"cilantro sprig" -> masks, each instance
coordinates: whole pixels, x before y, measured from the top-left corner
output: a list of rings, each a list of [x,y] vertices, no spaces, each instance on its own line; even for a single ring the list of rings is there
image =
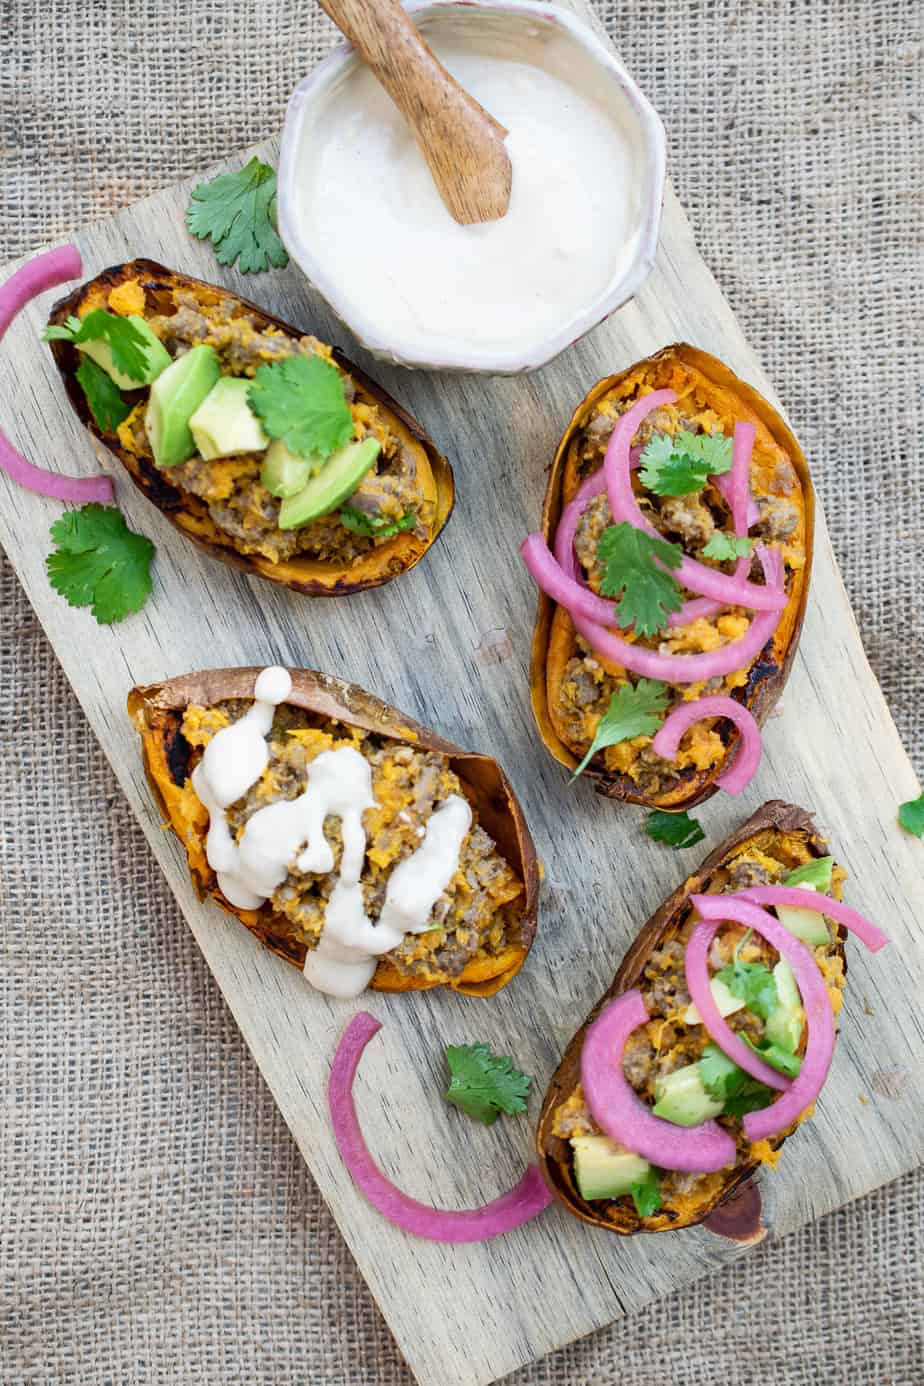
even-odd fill
[[[298,354],[258,368],[248,394],[249,403],[270,438],[283,440],[290,451],[297,456],[325,458],[351,440],[353,432],[353,418],[345,397],[343,377],[334,365],[320,356]]]
[[[446,1047],[446,1057],[450,1073],[450,1083],[445,1095],[446,1100],[458,1106],[471,1117],[488,1125],[493,1124],[499,1114],[517,1115],[525,1112],[532,1079],[514,1067],[511,1057],[495,1055],[486,1042],[469,1045]]]
[[[899,806],[898,819],[903,829],[914,836],[920,838],[924,837],[924,792],[917,799],[904,802]]]
[[[717,531],[702,549],[703,556],[719,561],[726,561],[750,556],[753,550],[753,540],[748,536],[739,536],[731,535],[723,531]]]
[[[409,510],[397,520],[390,520],[385,516],[370,516],[354,507],[344,505],[339,511],[341,523],[351,532],[361,536],[379,538],[388,537],[414,529],[418,520],[415,509]]]
[[[91,341],[102,341],[108,343],[114,368],[134,380],[142,382],[146,373],[148,341],[135,323],[130,318],[111,313],[107,310],[100,308],[89,312],[82,320],[72,315],[63,324],[47,326],[42,335],[44,341],[66,340],[78,345]]]
[[[759,1057],[770,1066],[787,1076],[793,1078],[797,1076],[801,1070],[802,1060],[795,1054],[787,1050],[782,1046],[773,1042],[764,1040],[760,1044],[754,1043],[747,1035],[742,1035],[745,1044]]]
[[[661,723],[667,704],[667,689],[665,683],[641,678],[635,685],[623,684],[611,697],[610,704],[597,726],[591,746],[575,770],[571,782],[581,775],[593,756],[607,747],[640,736],[654,735]]]
[[[678,849],[695,845],[705,838],[705,833],[699,822],[687,812],[671,813],[659,810],[655,810],[649,813],[645,823],[645,831],[649,837]]]
[[[603,595],[620,598],[616,610],[617,624],[623,629],[633,626],[638,635],[652,635],[663,629],[669,615],[683,606],[682,588],[666,569],[680,568],[684,554],[679,546],[651,536],[627,523],[608,526],[599,539],[597,555],[604,569],[600,590]]]
[[[732,440],[719,432],[695,434],[687,430],[682,430],[675,436],[662,433],[653,436],[641,454],[641,481],[651,491],[662,496],[683,496],[702,490],[709,476],[726,474],[732,467]]]
[[[239,172],[220,175],[208,182],[200,184],[193,190],[186,214],[186,224],[191,233],[199,239],[211,239],[219,263],[223,265],[237,264],[242,273],[262,272],[273,266],[281,268],[288,264],[288,256],[276,226],[276,174],[272,167],[255,157]]]
[[[747,1008],[766,1021],[779,1004],[776,982],[770,969],[765,964],[744,962],[736,955],[733,962],[722,968],[717,975],[734,996],[744,1001]]]
[[[114,432],[131,411],[131,405],[126,401],[118,387],[106,371],[90,358],[84,357],[76,372],[76,378],[82,389],[97,427],[103,432]]]
[[[769,1087],[752,1078],[730,1059],[716,1045],[706,1045],[699,1063],[699,1069],[704,1088],[713,1100],[724,1102],[724,1114],[739,1117],[767,1106],[772,1101],[774,1094]]]
[[[641,1217],[649,1217],[658,1211],[662,1205],[660,1186],[661,1170],[651,1165],[643,1180],[631,1184],[631,1194],[637,1214]]]
[[[91,606],[93,615],[99,624],[111,624],[141,609],[151,590],[150,566],[155,546],[145,537],[129,530],[120,511],[114,507],[92,503],[64,515],[51,526],[51,536],[57,547],[45,560],[51,586],[74,607]]]

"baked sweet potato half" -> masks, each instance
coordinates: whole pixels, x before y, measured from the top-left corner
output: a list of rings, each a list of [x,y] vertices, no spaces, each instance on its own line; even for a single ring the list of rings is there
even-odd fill
[[[697,348],[678,343],[598,383],[577,408],[556,452],[543,508],[542,533],[552,547],[565,507],[598,475],[601,484],[577,523],[573,547],[574,576],[599,596],[606,589],[606,548],[613,518],[602,477],[607,446],[621,416],[652,391],[673,390],[677,400],[655,407],[631,438],[631,493],[651,533],[696,565],[760,586],[768,581],[759,553],[777,551],[786,600],[775,629],[758,653],[718,677],[683,683],[666,678],[667,713],[696,698],[719,695],[747,708],[762,725],[783,688],[796,650],[806,604],[812,556],[814,503],[811,479],[798,441],[773,407],[720,361]],[[570,611],[540,591],[531,658],[532,707],[543,743],[559,762],[572,770],[589,748],[614,693],[639,680],[577,632]],[[654,753],[651,735],[631,736],[594,753],[586,771],[602,795],[665,810],[686,810],[716,793],[716,781],[734,760],[740,733],[727,718],[711,716],[687,729],[672,762]],[[693,606],[666,611],[650,635],[610,623],[610,633],[658,655],[707,657],[745,638],[758,613],[732,603],[706,602],[677,578],[678,599]],[[681,445],[686,438],[691,455],[704,443],[724,445],[727,467],[735,429],[743,424],[753,426],[746,528],[736,526],[726,477],[696,472]]]
[[[198,348],[218,378],[251,381],[259,368],[299,357],[332,363],[342,380],[341,409],[350,408],[354,442],[380,445],[374,462],[346,497],[342,486],[328,495],[324,514],[303,523],[284,497],[296,494],[291,482],[268,483],[264,465],[270,438],[241,436],[228,443],[228,418],[215,442],[175,463],[157,465],[145,414],[155,381],[132,389],[132,380],[121,379],[121,403],[101,427],[78,376],[79,368],[99,369],[64,335],[50,341],[71,404],[87,428],[115,454],[138,489],[188,538],[215,558],[310,596],[335,596],[375,587],[411,569],[434,543],[450,516],[455,495],[451,466],[417,422],[380,387],[338,351],[228,291],[142,258],[107,269],[56,304],[48,322],[53,335],[98,310],[144,323],[174,363]],[[291,473],[294,459],[282,453]]]
[[[798,1121],[772,1139],[749,1145],[739,1120],[743,1113],[767,1106],[775,1094],[749,1083],[726,1059],[719,1075],[730,1095],[723,1108],[703,1086],[700,1064],[716,1060],[716,1051],[690,1002],[683,957],[696,917],[689,897],[699,894],[730,894],[761,885],[806,881],[816,869],[826,878],[818,887],[839,901],[846,873],[832,862],[808,812],[779,801],[768,802],[704,860],[700,868],[671,895],[642,928],[622,962],[610,987],[572,1040],[545,1096],[537,1133],[539,1160],[549,1185],[571,1213],[589,1223],[622,1234],[668,1231],[701,1223],[736,1193],[762,1163],[776,1164],[778,1150]],[[735,1162],[714,1173],[654,1169],[634,1155],[622,1167],[627,1187],[620,1196],[585,1197],[579,1184],[594,1194],[606,1185],[607,1165],[601,1177],[592,1165],[602,1146],[609,1147],[586,1102],[581,1080],[581,1056],[589,1026],[613,1000],[638,987],[650,1018],[631,1034],[623,1055],[623,1074],[638,1097],[680,1128],[711,1117],[735,1139]],[[711,988],[720,1010],[735,1033],[760,1047],[778,1039],[797,1061],[806,1049],[805,1013],[789,1001],[779,969],[780,955],[762,938],[728,922],[716,934],[710,949]],[[814,913],[807,920],[788,918],[787,929],[808,928],[802,939],[811,948],[836,1015],[841,1006],[846,970],[844,926]],[[717,973],[737,968],[752,987],[744,1002]],[[710,1104],[698,1112],[688,1105],[708,1099]],[[728,993],[721,998],[715,987],[721,983]],[[640,1204],[630,1190],[635,1183]]]
[[[270,811],[278,816],[268,835],[274,839],[287,830],[278,815],[308,803],[322,769],[332,770],[336,788],[357,768],[368,775],[365,797],[359,796],[356,829],[364,838],[357,864],[360,913],[369,912],[368,929],[381,928],[390,904],[390,883],[428,837],[428,827],[450,800],[467,802],[469,822],[415,929],[399,930],[395,946],[379,955],[368,984],[383,991],[406,991],[445,986],[469,995],[490,995],[504,987],[522,967],[536,930],[539,873],[534,847],[520,805],[501,767],[488,757],[464,751],[358,687],[326,674],[292,669],[290,689],[266,711],[264,768],[235,787],[236,798],[219,814],[243,853]],[[162,813],[185,847],[191,877],[201,897],[210,896],[278,954],[303,971],[331,924],[330,902],[347,870],[344,857],[350,799],[320,813],[322,851],[326,840],[332,855],[324,870],[318,862],[309,870],[296,851],[312,834],[296,825],[290,848],[282,847],[275,883],[255,909],[241,906],[244,896],[210,865],[209,831],[215,822],[196,790],[206,792],[197,774],[207,750],[215,761],[220,734],[253,712],[259,669],[206,670],[131,691],[127,709],[139,733],[146,775]]]

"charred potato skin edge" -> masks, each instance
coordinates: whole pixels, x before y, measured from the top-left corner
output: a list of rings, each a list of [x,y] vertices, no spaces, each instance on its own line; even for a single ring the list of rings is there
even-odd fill
[[[483,824],[524,884],[519,947],[507,970],[486,980],[454,983],[451,988],[465,995],[488,996],[504,988],[522,968],[534,940],[537,926],[539,890],[539,870],[534,844],[517,797],[503,769],[492,758],[461,749],[358,686],[320,672],[291,669],[292,691],[286,703],[419,748],[445,753],[465,786]],[[162,736],[167,719],[190,705],[210,706],[225,699],[251,699],[260,667],[207,670],[132,689],[127,700],[128,713],[141,737],[145,772],[152,792],[168,823],[170,812],[149,761],[149,738]],[[189,870],[200,899],[209,897],[253,932],[268,948],[301,970],[307,953],[306,946],[273,931],[274,912],[265,906],[257,911],[239,911],[223,898],[213,873],[202,879]],[[444,985],[406,976],[385,961],[381,962],[371,983],[374,990],[393,991],[422,990]]]
[[[337,348],[333,348],[334,361],[352,376],[357,385],[399,421],[425,450],[436,487],[436,511],[430,538],[401,557],[408,545],[400,543],[406,536],[397,535],[390,553],[383,552],[390,545],[382,545],[375,553],[382,555],[382,571],[357,581],[346,568],[340,577],[334,564],[328,580],[290,572],[300,566],[298,557],[275,564],[260,555],[240,554],[229,542],[221,544],[194,532],[182,519],[187,516],[193,523],[207,516],[206,504],[193,497],[192,504],[162,478],[154,464],[129,452],[98,428],[76,377],[79,353],[68,341],[58,340],[48,343],[72,407],[88,431],[116,457],[135,486],[186,539],[211,556],[247,574],[261,577],[307,596],[340,596],[377,587],[412,569],[427,554],[442,532],[454,509],[454,477],[449,463],[420,425],[406,410]],[[108,292],[131,279],[138,279],[146,290],[161,291],[177,288],[223,294],[257,317],[263,327],[274,326],[296,341],[305,333],[227,288],[187,275],[147,259],[142,258],[109,267],[54,304],[48,322],[60,326],[70,314],[79,315],[80,308],[92,294]]]
[[[561,516],[561,492],[570,445],[592,410],[593,406],[627,375],[642,365],[676,357],[681,363],[698,369],[711,383],[733,392],[761,421],[778,444],[787,451],[799,479],[804,497],[806,561],[805,576],[790,638],[779,662],[758,656],[749,673],[745,704],[763,726],[785,686],[798,647],[810,585],[814,535],[814,489],[802,449],[786,423],[768,401],[715,357],[683,342],[666,347],[652,356],[596,383],[575,411],[556,451],[544,500],[541,529],[549,543]],[[591,763],[584,772],[602,796],[651,808],[682,812],[705,802],[717,792],[716,782],[729,760],[705,773],[690,767],[678,773],[673,788],[661,797],[641,795],[628,777],[603,770]],[[579,759],[561,739],[551,718],[548,705],[547,666],[552,623],[557,604],[540,591],[532,642],[530,668],[531,702],[540,737],[549,753],[569,770],[575,770]],[[731,731],[729,746],[737,745],[738,733]],[[679,793],[685,781],[690,783],[687,794]]]
[[[727,1202],[758,1169],[758,1161],[735,1170],[732,1178],[688,1216],[670,1218],[665,1212],[641,1219],[632,1208],[618,1207],[616,1220],[606,1217],[581,1197],[573,1180],[567,1142],[551,1134],[555,1111],[580,1081],[580,1058],[587,1029],[609,1002],[640,983],[645,965],[666,935],[691,894],[697,893],[712,874],[748,840],[769,829],[784,834],[804,834],[815,857],[828,855],[828,844],[819,836],[810,812],[778,800],[768,801],[715,849],[689,878],[663,902],[635,937],[619,967],[610,988],[604,993],[570,1042],[546,1092],[537,1128],[536,1143],[540,1167],[550,1188],[571,1214],[591,1225],[623,1235],[669,1231],[702,1224],[719,1207]],[[846,977],[845,929],[838,924],[834,935]],[[797,1127],[798,1122],[769,1143],[777,1151]]]

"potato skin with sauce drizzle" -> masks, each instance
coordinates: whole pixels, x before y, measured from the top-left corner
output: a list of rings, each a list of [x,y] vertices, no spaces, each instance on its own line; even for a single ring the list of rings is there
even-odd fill
[[[285,703],[312,713],[423,750],[445,754],[480,822],[523,884],[518,943],[508,945],[496,956],[474,957],[450,987],[466,995],[489,996],[506,986],[521,969],[534,939],[537,924],[539,873],[535,848],[520,805],[502,768],[492,758],[463,750],[356,685],[316,671],[291,669],[292,690]],[[215,876],[204,857],[204,831],[193,831],[180,811],[180,793],[191,769],[192,749],[180,732],[184,712],[188,706],[210,707],[226,700],[251,699],[260,667],[202,671],[130,691],[127,710],[139,734],[146,777],[159,807],[187,851],[190,875],[200,898],[209,897],[253,932],[268,948],[301,970],[307,953],[306,945],[285,935],[269,903],[254,911],[232,906],[221,893]],[[442,984],[400,972],[386,957],[380,961],[371,984],[373,989],[392,992],[428,989]]]
[[[751,666],[739,698],[762,726],[783,690],[798,645],[807,599],[812,557],[814,521],[814,493],[806,461],[795,436],[775,409],[718,359],[697,348],[682,343],[663,348],[660,352],[596,383],[575,411],[559,444],[551,470],[542,512],[542,533],[551,546],[565,503],[575,491],[576,461],[584,431],[601,402],[629,378],[647,369],[650,388],[668,387],[675,372],[691,373],[734,410],[765,428],[773,442],[787,454],[800,484],[804,527],[805,564],[772,640]],[[567,612],[540,591],[532,643],[530,674],[532,708],[543,745],[557,761],[572,771],[581,759],[576,747],[565,740],[555,710],[568,660],[578,650],[576,634]],[[716,780],[729,763],[740,734],[726,721],[722,736],[728,751],[724,761],[702,770],[691,766],[678,771],[660,793],[643,793],[628,775],[604,768],[597,754],[584,772],[602,796],[669,811],[685,811],[705,801],[717,791]]]
[[[642,1219],[627,1199],[607,1202],[605,1216],[601,1200],[597,1205],[582,1198],[575,1181],[568,1141],[552,1133],[556,1111],[580,1083],[580,1064],[585,1032],[609,1002],[640,984],[651,955],[679,934],[688,899],[692,894],[708,892],[715,874],[748,843],[769,834],[782,839],[797,837],[815,858],[827,855],[830,849],[818,833],[808,811],[781,801],[769,801],[723,841],[643,925],[622,961],[611,984],[572,1039],[546,1092],[537,1128],[536,1142],[540,1165],[549,1186],[568,1211],[586,1223],[624,1235],[670,1231],[706,1222],[714,1211],[730,1201],[760,1166],[755,1158],[728,1171],[726,1181],[696,1202],[687,1194],[683,1213],[667,1208]],[[846,975],[845,928],[835,924],[833,936],[834,949]],[[768,1143],[773,1151],[778,1150],[795,1129],[795,1125]],[[715,1232],[741,1240],[735,1233],[721,1229],[717,1220]]]

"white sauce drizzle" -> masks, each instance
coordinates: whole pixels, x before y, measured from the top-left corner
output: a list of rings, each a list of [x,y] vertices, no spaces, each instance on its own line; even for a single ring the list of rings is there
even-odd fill
[[[256,680],[253,704],[243,718],[214,735],[192,777],[193,788],[211,816],[205,852],[225,897],[238,908],[257,909],[284,882],[293,864],[300,872],[326,874],[334,869],[334,852],[323,831],[327,816],[340,818],[343,845],[339,873],[327,906],[323,931],[317,948],[308,952],[303,974],[316,989],[341,997],[357,996],[370,984],[377,958],[399,946],[406,934],[426,931],[434,907],[458,868],[461,848],[472,821],[471,807],[463,796],[450,795],[426,822],[420,846],[391,872],[380,917],[376,923],[366,913],[361,878],[367,842],[362,814],[375,807],[370,764],[353,746],[320,753],[308,766],[308,788],[294,800],[274,802],[250,816],[238,843],[231,835],[225,812],[261,778],[269,759],[267,741],[276,707],[291,693],[291,679],[286,669],[265,669]]]

